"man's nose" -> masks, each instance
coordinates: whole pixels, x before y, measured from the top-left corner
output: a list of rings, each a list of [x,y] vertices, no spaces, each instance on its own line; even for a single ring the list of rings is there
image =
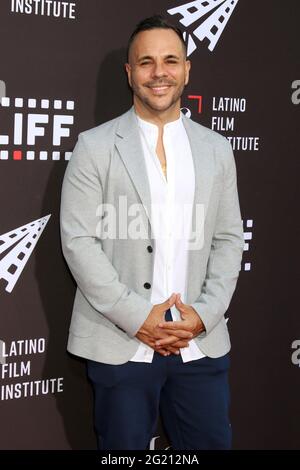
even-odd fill
[[[159,77],[157,78],[168,75],[164,67],[164,64],[158,62],[154,64],[153,71],[153,77]]]

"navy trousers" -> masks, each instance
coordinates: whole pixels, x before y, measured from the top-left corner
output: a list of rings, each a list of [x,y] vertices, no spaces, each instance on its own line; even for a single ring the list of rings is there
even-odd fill
[[[119,365],[113,365],[87,360],[88,376],[92,383],[94,391],[94,417],[95,429],[99,439],[99,450],[135,450],[148,449],[150,442],[156,431],[159,413],[160,414],[172,448],[176,450],[217,450],[231,449],[231,426],[229,420],[229,391],[228,378],[229,358],[228,354],[218,358],[207,357],[183,363],[181,355],[163,356],[154,351],[153,363],[129,362]],[[166,314],[166,320],[173,320],[169,309]]]

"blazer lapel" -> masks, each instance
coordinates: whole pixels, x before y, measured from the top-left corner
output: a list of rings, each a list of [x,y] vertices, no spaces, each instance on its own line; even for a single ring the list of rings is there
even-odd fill
[[[115,143],[117,148],[134,185],[140,197],[150,223],[151,225],[151,196],[145,160],[144,160],[142,144],[140,138],[138,126],[133,106],[130,110],[121,117],[117,133],[119,137],[118,141]]]
[[[214,165],[214,158],[212,149],[209,143],[205,142],[203,138],[206,132],[202,127],[199,128],[198,124],[184,116],[183,121],[189,140],[194,164],[195,180],[195,189],[193,213],[193,227],[195,226],[196,204],[203,204],[205,216],[206,216],[213,180],[215,170]]]
[[[204,225],[207,212],[215,168],[213,150],[210,145],[203,138],[206,131],[188,118],[184,117],[183,122],[185,126],[190,143],[194,163],[195,183],[195,189],[192,219],[192,236],[190,242],[193,247],[189,249],[188,255],[186,303],[189,304],[195,301],[199,294],[199,286],[195,284],[195,274],[198,270],[201,262],[200,251],[205,240]],[[198,204],[203,204],[203,212],[204,218],[202,221],[203,225],[196,224],[197,213],[196,208]],[[196,237],[200,239],[200,244],[195,243]],[[200,210],[200,216],[203,214]]]

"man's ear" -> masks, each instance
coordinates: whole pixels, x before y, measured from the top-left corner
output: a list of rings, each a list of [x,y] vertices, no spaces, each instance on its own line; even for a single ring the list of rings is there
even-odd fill
[[[191,67],[191,62],[190,60],[186,60],[185,69],[185,85],[187,85],[189,81],[189,74]]]
[[[125,63],[125,69],[127,74],[128,80],[129,85],[131,86],[131,67],[129,63]]]

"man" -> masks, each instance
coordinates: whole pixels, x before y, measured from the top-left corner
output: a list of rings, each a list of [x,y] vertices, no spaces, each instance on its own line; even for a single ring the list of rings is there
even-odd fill
[[[129,84],[133,92],[133,107],[120,117],[80,134],[64,178],[61,209],[61,230],[63,253],[77,283],[77,288],[69,334],[68,351],[87,359],[88,374],[93,384],[95,395],[95,423],[100,449],[146,449],[155,431],[159,410],[173,449],[229,449],[231,445],[231,428],[228,416],[229,406],[228,374],[230,342],[224,316],[236,286],[244,244],[233,153],[227,139],[185,117],[180,110],[180,97],[189,79],[190,63],[186,58],[186,48],[180,31],[157,15],[140,22],[130,38],[126,68]],[[139,207],[139,228],[129,226]],[[124,236],[124,216],[128,230]]]

